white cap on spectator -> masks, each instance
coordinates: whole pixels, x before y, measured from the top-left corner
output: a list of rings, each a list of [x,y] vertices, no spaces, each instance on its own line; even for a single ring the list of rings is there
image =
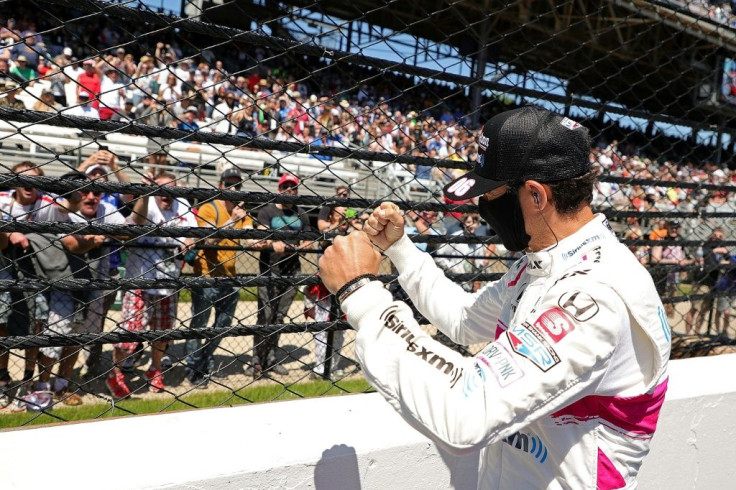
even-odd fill
[[[186,108],[185,113],[191,112],[195,114],[199,113],[198,112],[198,109],[194,106],[190,106]]]
[[[89,175],[96,171],[97,170],[102,170],[103,175],[104,174],[108,174],[111,172],[109,167],[105,165],[99,164],[95,164],[88,167],[85,171],[85,175]]]
[[[70,58],[73,54],[73,52],[71,48],[69,47],[65,47],[62,52],[64,56],[69,56]]]

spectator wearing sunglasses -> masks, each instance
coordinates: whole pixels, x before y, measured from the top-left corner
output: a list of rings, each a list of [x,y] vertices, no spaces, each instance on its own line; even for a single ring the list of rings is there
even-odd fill
[[[311,242],[303,240],[283,240],[273,239],[268,241],[268,248],[262,251],[259,258],[259,271],[262,276],[292,277],[301,273],[300,250],[311,246]],[[291,321],[288,315],[289,309],[296,295],[296,287],[289,285],[285,285],[275,280],[272,284],[258,287],[258,325],[275,325]],[[294,203],[268,203],[259,210],[257,217],[258,228],[276,231],[311,231],[309,219],[305,211]],[[250,374],[259,379],[263,374],[272,374],[287,375],[289,370],[283,365],[287,361],[277,355],[279,338],[278,332],[266,335],[254,335],[255,354],[251,367],[246,368],[246,373]],[[295,175],[283,174],[278,181],[278,194],[285,196],[297,196],[300,181]]]
[[[231,326],[239,298],[239,286],[220,286],[222,287],[192,288],[192,317],[189,328],[197,329],[206,328],[213,308],[215,313],[213,327],[219,329],[225,329]],[[207,247],[199,250],[191,261],[195,275],[206,277],[231,277],[236,275],[236,257],[239,252],[230,248],[239,245],[239,240],[216,238],[204,238],[203,243]],[[202,204],[197,214],[198,227],[218,229],[253,229],[253,222],[242,203],[221,199],[213,199]],[[214,352],[219,345],[219,337],[202,343],[200,339],[189,339],[186,343],[186,356],[187,379],[193,387],[202,389],[206,387],[211,377],[223,377],[227,376],[215,364]],[[232,167],[222,172],[218,186],[220,190],[241,191],[243,176],[237,168]]]
[[[104,194],[98,191],[83,189],[79,191],[81,197],[78,212],[69,214],[70,221],[79,223],[125,225],[125,217],[118,211],[116,206],[104,201]],[[88,304],[81,331],[85,333],[98,333],[103,331],[104,321],[110,308],[114,302],[116,291],[111,291],[92,289],[89,294]],[[113,258],[119,261],[119,256],[113,253],[108,245],[102,245],[92,249],[79,257],[88,264],[89,275],[91,279],[107,280],[117,274],[117,267],[113,275],[111,264]],[[112,366],[104,366],[101,351],[101,345],[84,346],[84,354],[87,376],[94,378],[102,376]],[[77,350],[70,355],[70,361],[62,365],[69,371],[61,373],[64,378],[69,379],[72,374],[72,370],[80,350]],[[116,237],[121,239],[125,237]]]
[[[113,176],[121,183],[128,184],[131,182],[129,177],[120,166],[116,155],[108,150],[105,146],[93,153],[76,169],[92,180],[99,180],[106,183]],[[130,214],[130,208],[126,206],[134,196],[115,193],[103,193],[101,196],[102,202],[112,205],[126,217]]]
[[[13,247],[14,263],[18,280],[41,278],[53,282],[63,278],[90,279],[95,266],[89,254],[104,242],[105,237],[100,235],[58,235],[50,233],[11,233],[8,238]],[[89,291],[72,291],[52,288],[49,292],[37,293],[28,298],[26,319],[30,319],[33,323],[35,333],[65,335],[82,331],[90,300]],[[51,405],[51,371],[58,373],[53,385],[53,394],[67,405],[77,405],[83,403],[81,397],[68,387],[78,348],[71,346],[61,347],[42,347],[38,353],[39,374],[33,392],[18,398],[17,409],[41,410]],[[25,221],[73,221],[72,216],[80,210],[83,198],[79,189],[60,195],[40,192],[32,188],[17,188],[10,198],[7,207],[3,204],[2,208],[10,217]],[[61,179],[81,180],[85,178],[83,174],[73,171],[62,174]],[[28,161],[13,168],[18,173],[32,172],[34,168]],[[27,365],[24,382],[33,371]]]
[[[83,173],[91,180],[106,182],[114,176],[120,183],[130,184],[130,179],[120,166],[116,155],[103,146],[98,151],[94,152],[76,169]],[[106,208],[116,209],[123,217],[129,216],[132,210],[132,195],[116,193],[98,193],[101,204],[107,204]],[[101,358],[102,345],[98,344],[87,347],[85,351],[86,366],[85,378],[95,378],[103,373],[104,368],[100,362]],[[107,251],[108,260],[107,264],[109,277],[118,277],[119,269],[122,264],[121,247],[109,247]],[[112,306],[115,300],[115,294],[106,294],[104,298],[104,304],[101,310],[106,314]]]
[[[335,206],[321,206],[318,217],[317,225],[320,232],[332,231],[336,227],[332,220],[330,219]],[[340,198],[350,198],[350,190],[348,186],[344,185],[339,185],[336,189],[335,197]]]

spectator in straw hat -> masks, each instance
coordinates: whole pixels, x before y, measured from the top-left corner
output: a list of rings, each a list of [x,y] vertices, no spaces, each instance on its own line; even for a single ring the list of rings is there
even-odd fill
[[[39,99],[35,102],[33,106],[33,110],[37,111],[46,112],[58,112],[62,110],[63,106],[55,101],[54,94],[52,90],[48,89],[44,89],[41,93]]]
[[[15,109],[26,109],[25,103],[21,100],[17,98],[19,86],[15,81],[8,80],[3,87],[0,87],[0,91],[4,91],[6,96],[0,99],[0,107],[7,107]]]
[[[10,71],[10,73],[20,79],[24,82],[30,82],[34,80],[38,75],[34,65],[30,64],[28,58],[24,55],[20,55],[15,59],[14,64]]]

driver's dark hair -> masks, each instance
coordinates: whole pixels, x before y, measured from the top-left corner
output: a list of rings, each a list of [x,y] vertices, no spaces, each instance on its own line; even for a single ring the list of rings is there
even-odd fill
[[[599,174],[599,170],[591,169],[589,172],[581,176],[556,182],[546,183],[550,188],[552,192],[552,201],[558,213],[562,215],[571,215],[580,210],[583,206],[591,204],[593,197],[593,189],[596,179]]]

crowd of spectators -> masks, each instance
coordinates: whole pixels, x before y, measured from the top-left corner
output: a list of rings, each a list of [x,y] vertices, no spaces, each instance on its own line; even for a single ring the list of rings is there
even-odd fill
[[[275,69],[256,62],[246,69],[234,59],[217,59],[207,50],[190,55],[184,54],[176,42],[160,41],[148,46],[143,42],[100,51],[62,39],[48,40],[36,31],[36,22],[30,17],[7,20],[0,31],[0,105],[44,111],[59,111],[65,114],[107,120],[121,120],[193,131],[206,131],[328,146],[359,147],[375,151],[472,161],[478,150],[468,123],[468,102],[451,88],[432,83],[416,86],[412,80],[400,77],[374,84],[351,82],[376,76],[370,69],[356,67],[353,72],[337,76],[325,68],[324,62],[314,59],[298,64],[284,60]],[[449,173],[427,167],[411,168],[419,179],[449,180]],[[102,36],[111,46],[125,37],[106,25]],[[317,69],[306,73],[304,64]],[[323,160],[331,160],[330,156],[315,156]]]
[[[697,0],[693,1],[673,0],[668,0],[672,3],[684,8],[697,15],[703,17],[707,17],[719,23],[727,24],[732,27],[736,27],[736,15],[733,14],[736,12],[736,2],[729,0]]]
[[[300,77],[300,65],[272,68],[260,63],[240,72],[238,60],[203,51],[189,55],[172,39],[131,44],[111,25],[100,26],[96,39],[86,27],[73,40],[40,36],[31,14],[6,21],[0,32],[0,106],[177,128],[328,146],[337,146],[473,163],[479,157],[467,101],[445,86],[398,77],[369,84],[353,82],[375,78],[369,68],[355,68],[342,80],[316,59],[309,77]],[[644,211],[726,211],[736,213],[734,193],[679,187],[678,181],[726,185],[736,181],[736,172],[710,162],[663,157],[626,142],[598,140],[591,150],[590,159],[606,175],[661,181],[672,185],[635,185],[601,182],[596,185],[593,204],[600,209]],[[246,206],[217,200],[199,204],[198,215],[186,200],[161,197],[135,200],[147,204],[132,214],[130,197],[85,193],[82,212],[59,220],[94,220],[101,208],[107,217],[132,224],[310,230],[310,220],[304,209],[287,204],[271,204],[246,212]],[[735,217],[648,222],[631,216],[620,222],[617,230],[626,239],[675,239],[681,230],[685,238],[709,240],[736,236]],[[124,297],[126,315],[121,325],[129,331],[178,327],[176,290],[129,290]],[[448,273],[502,272],[513,257],[499,245],[447,244],[440,246],[421,243]],[[138,243],[158,246],[133,248],[126,271],[129,277],[177,278],[182,269],[181,257],[195,245],[187,240],[144,238]],[[662,246],[631,246],[641,263],[653,265],[702,266],[728,262],[729,250],[716,243],[699,251],[664,242]],[[424,212],[408,214],[407,233],[456,236],[489,233],[477,214]],[[215,310],[215,327],[226,328],[232,323],[238,288],[210,288],[192,295],[192,328],[206,328],[211,310]],[[290,276],[301,272],[300,250],[317,245],[305,241],[267,241],[247,244],[259,248],[261,275]],[[104,376],[113,396],[124,398],[131,393],[125,378],[124,360],[139,351],[136,342],[116,345],[111,366],[99,366],[100,352],[84,351],[89,374]],[[274,280],[274,285],[258,287],[258,324],[284,324],[297,290]],[[277,335],[255,336],[255,351],[246,372],[258,379],[268,374],[287,375]],[[194,387],[203,387],[219,372],[212,357],[218,341],[187,342],[187,381]],[[210,277],[235,276],[234,251],[202,250],[193,261],[195,273]],[[325,206],[316,223],[321,232],[348,232],[359,227],[363,210]],[[77,170],[89,178],[115,178],[128,182],[112,154],[100,150]],[[428,166],[407,166],[414,187],[438,189],[462,171]],[[80,401],[69,392],[69,364],[61,367],[53,389],[46,373],[33,388],[30,408],[40,405],[41,393],[54,391],[71,405]],[[166,342],[154,342],[146,378],[153,392],[166,391]],[[323,322],[331,318],[324,290],[307,290],[307,317]],[[311,373],[317,378],[338,367],[325,358],[326,335],[316,336],[318,359]],[[679,295],[684,273],[672,270],[663,275],[661,293],[665,296]],[[698,332],[712,303],[693,303],[687,319],[689,331]],[[96,324],[79,327],[97,333],[110,305],[105,297],[90,298]],[[276,192],[295,196],[301,183],[298,176],[282,174]],[[235,168],[221,174],[220,188],[238,188],[244,177]],[[725,331],[733,305],[725,300],[717,305],[718,330]],[[62,355],[41,355],[45,374],[59,358],[77,359],[73,349]],[[163,171],[145,177],[148,183],[175,185],[175,178]],[[0,356],[0,389],[10,384],[6,359]],[[31,380],[37,353],[31,353],[23,381]],[[696,283],[712,290],[721,279],[712,275]],[[204,245],[229,247],[238,243],[227,240],[208,240]],[[265,51],[256,49],[244,63],[265,58]],[[166,152],[153,151],[156,164],[165,164]],[[50,323],[47,317],[25,313],[33,322]],[[337,189],[337,197],[349,197],[351,189],[348,185]],[[110,263],[101,269],[117,270],[114,253],[109,254]],[[112,52],[92,50],[89,46],[118,46]],[[464,284],[471,292],[480,289],[481,280]],[[27,324],[25,332],[43,330],[43,325]],[[45,196],[41,193],[27,198],[28,206]],[[332,348],[339,352],[343,338],[338,335]],[[99,248],[99,238],[84,237]],[[0,335],[15,331],[0,326]],[[21,198],[26,190],[20,187],[14,191]],[[330,156],[312,155],[329,163]],[[502,109],[488,103],[486,110]],[[9,217],[20,210],[7,209]]]

